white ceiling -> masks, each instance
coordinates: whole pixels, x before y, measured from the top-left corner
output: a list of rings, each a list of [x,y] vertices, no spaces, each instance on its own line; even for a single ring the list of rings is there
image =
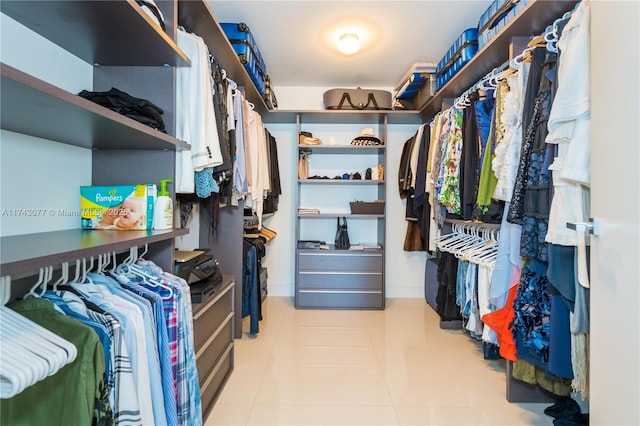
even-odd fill
[[[415,62],[423,62],[436,64],[463,30],[477,26],[479,17],[492,0],[341,1],[292,0],[286,1],[256,0],[207,0],[218,22],[245,22],[255,36],[272,82],[276,86],[357,87],[394,87]],[[334,45],[342,28],[356,28],[364,42],[359,53],[349,56],[341,54]]]

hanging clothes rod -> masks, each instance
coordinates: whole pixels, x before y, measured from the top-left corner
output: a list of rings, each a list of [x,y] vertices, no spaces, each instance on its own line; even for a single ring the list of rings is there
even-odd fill
[[[468,220],[451,219],[447,218],[443,221],[448,224],[468,225],[480,228],[495,230],[499,230],[501,226],[500,224],[488,223],[476,221]]]

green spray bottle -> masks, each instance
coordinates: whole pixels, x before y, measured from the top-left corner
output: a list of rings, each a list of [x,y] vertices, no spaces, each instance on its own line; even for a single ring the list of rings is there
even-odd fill
[[[173,228],[173,211],[172,200],[166,186],[173,181],[170,179],[160,179],[160,188],[155,202],[154,211],[154,229],[160,230]]]

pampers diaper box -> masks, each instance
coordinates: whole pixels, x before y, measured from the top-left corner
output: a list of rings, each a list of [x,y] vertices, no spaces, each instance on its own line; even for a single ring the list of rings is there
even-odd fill
[[[157,191],[156,184],[138,184],[136,185],[101,186],[80,186],[82,228],[89,229],[136,230],[144,230],[153,229],[153,210]]]

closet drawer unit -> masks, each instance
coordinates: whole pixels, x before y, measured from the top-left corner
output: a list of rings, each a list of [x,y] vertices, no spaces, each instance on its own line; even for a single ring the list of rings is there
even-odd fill
[[[299,290],[312,290],[316,289],[331,290],[352,290],[365,291],[369,290],[376,291],[382,287],[383,283],[383,279],[382,272],[355,272],[347,273],[340,271],[329,271],[325,272],[311,271],[300,271],[298,277],[298,286]]]
[[[194,345],[197,352],[207,341],[215,330],[222,324],[233,309],[233,281],[225,286],[211,299],[204,302],[204,306],[196,310],[193,317],[194,331]]]
[[[339,290],[335,291],[307,290],[298,289],[296,306],[300,308],[324,308],[347,309],[384,309],[384,300],[382,291],[375,291],[365,292],[361,291]]]
[[[212,410],[219,395],[230,375],[233,370],[233,343],[230,343],[226,348],[222,356],[204,379],[200,381],[201,395],[201,401],[203,413],[203,418],[207,418]]]
[[[202,386],[209,374],[215,366],[228,346],[233,340],[233,313],[229,313],[227,317],[221,325],[212,333],[203,346],[196,350],[196,360],[200,385]]]
[[[298,257],[298,268],[299,272],[308,271],[328,271],[351,272],[377,272],[381,273],[383,269],[383,257],[381,251],[343,251],[345,252],[336,251],[320,252],[314,251],[312,252],[299,252]]]

